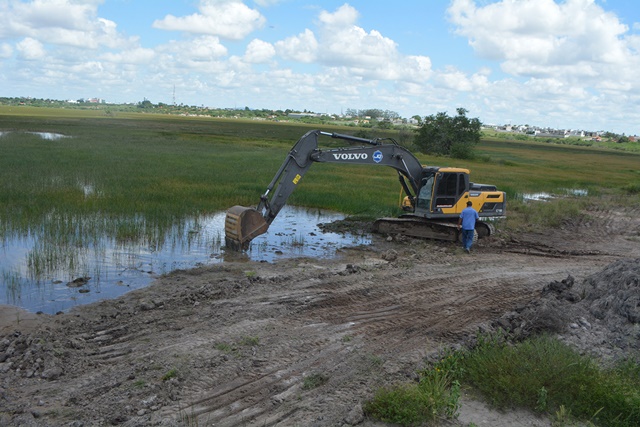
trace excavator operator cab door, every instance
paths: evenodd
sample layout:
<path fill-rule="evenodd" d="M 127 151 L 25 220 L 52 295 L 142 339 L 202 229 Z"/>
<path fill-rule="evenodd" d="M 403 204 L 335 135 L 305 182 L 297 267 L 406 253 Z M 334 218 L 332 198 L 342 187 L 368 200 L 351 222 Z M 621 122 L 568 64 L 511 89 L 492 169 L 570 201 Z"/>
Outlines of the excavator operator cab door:
<path fill-rule="evenodd" d="M 423 176 L 421 180 L 421 186 L 417 196 L 416 213 L 418 214 L 422 212 L 430 212 L 433 192 L 436 175 L 435 173 L 428 173 Z"/>

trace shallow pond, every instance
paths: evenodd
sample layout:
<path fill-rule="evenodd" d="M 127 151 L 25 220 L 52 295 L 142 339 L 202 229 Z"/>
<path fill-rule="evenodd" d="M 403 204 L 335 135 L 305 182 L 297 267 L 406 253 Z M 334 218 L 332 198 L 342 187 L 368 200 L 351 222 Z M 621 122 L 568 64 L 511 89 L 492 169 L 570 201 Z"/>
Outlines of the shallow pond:
<path fill-rule="evenodd" d="M 0 303 L 18 306 L 33 312 L 54 313 L 67 310 L 74 306 L 117 297 L 129 291 L 147 286 L 159 275 L 178 269 L 183 269 L 230 260 L 238 261 L 247 260 L 272 262 L 284 257 L 300 256 L 333 257 L 338 248 L 370 243 L 370 236 L 324 232 L 319 229 L 318 224 L 331 222 L 345 218 L 341 214 L 315 209 L 305 209 L 286 206 L 274 221 L 266 234 L 254 239 L 248 251 L 241 254 L 224 249 L 224 225 L 225 213 L 190 219 L 176 228 L 164 238 L 163 244 L 151 247 L 138 244 L 117 244 L 113 239 L 101 238 L 97 243 L 78 248 L 72 265 L 36 274 L 30 261 L 38 244 L 38 236 L 31 235 L 13 238 L 0 242 Z"/>

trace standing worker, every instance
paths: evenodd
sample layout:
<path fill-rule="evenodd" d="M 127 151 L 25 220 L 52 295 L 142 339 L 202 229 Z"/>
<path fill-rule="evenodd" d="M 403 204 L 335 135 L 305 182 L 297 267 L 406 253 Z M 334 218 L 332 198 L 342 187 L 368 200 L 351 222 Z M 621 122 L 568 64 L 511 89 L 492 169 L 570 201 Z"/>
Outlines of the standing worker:
<path fill-rule="evenodd" d="M 467 253 L 470 253 L 471 245 L 472 247 L 475 229 L 476 221 L 480 218 L 477 212 L 472 206 L 472 201 L 467 201 L 467 207 L 461 212 L 458 223 L 458 228 L 462 233 L 462 242 L 464 249 Z"/>

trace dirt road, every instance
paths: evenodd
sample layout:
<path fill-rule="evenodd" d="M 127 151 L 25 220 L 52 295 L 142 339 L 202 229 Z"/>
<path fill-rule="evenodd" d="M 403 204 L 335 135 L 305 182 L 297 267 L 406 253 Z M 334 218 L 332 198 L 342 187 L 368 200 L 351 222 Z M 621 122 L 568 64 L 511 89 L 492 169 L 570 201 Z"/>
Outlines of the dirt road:
<path fill-rule="evenodd" d="M 380 386 L 413 379 L 426 358 L 447 346 L 456 345 L 507 312 L 538 297 L 546 284 L 573 276 L 577 284 L 618 259 L 640 259 L 640 217 L 636 209 L 615 209 L 592 209 L 585 220 L 543 233 L 494 238 L 479 242 L 469 256 L 454 244 L 412 240 L 390 241 L 381 235 L 371 246 L 342 250 L 334 260 L 284 259 L 275 263 L 231 262 L 168 274 L 149 287 L 130 293 L 119 299 L 81 307 L 57 316 L 19 314 L 4 308 L 0 329 L 0 425 L 43 426 L 157 425 L 220 426 L 306 426 L 379 425 L 363 416 L 361 406 Z M 447 425 L 550 425 L 546 421 L 525 413 L 497 414 L 475 401 L 464 402 L 459 419 Z"/>

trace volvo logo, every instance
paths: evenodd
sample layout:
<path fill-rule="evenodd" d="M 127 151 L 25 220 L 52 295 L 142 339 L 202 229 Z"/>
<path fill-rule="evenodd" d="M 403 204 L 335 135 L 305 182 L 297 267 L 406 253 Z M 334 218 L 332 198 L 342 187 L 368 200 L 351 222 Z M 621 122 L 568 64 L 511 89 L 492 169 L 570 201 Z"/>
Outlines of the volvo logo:
<path fill-rule="evenodd" d="M 336 154 L 334 153 L 333 155 L 335 160 L 366 160 L 369 156 L 365 153 L 340 153 Z"/>
<path fill-rule="evenodd" d="M 381 151 L 378 150 L 373 153 L 373 159 L 376 163 L 380 163 L 382 161 L 383 157 L 383 155 Z"/>

